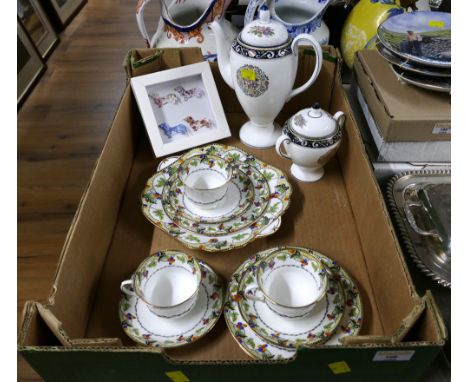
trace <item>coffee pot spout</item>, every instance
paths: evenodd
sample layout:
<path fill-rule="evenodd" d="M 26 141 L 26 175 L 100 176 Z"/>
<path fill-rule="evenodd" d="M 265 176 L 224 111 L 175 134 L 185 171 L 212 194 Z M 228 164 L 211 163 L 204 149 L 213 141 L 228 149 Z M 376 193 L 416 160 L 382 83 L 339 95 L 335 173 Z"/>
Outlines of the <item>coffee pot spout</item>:
<path fill-rule="evenodd" d="M 225 33 L 219 21 L 215 20 L 209 25 L 215 35 L 217 55 L 218 66 L 222 76 L 225 82 L 232 88 L 234 88 L 234 85 L 231 72 L 231 67 L 229 53 L 231 44 L 227 40 Z"/>

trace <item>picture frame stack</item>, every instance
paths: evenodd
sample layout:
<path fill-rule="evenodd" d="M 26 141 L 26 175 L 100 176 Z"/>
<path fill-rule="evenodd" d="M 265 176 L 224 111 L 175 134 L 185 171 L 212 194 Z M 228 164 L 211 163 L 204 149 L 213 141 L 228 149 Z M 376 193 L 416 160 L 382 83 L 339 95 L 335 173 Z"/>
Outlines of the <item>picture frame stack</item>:
<path fill-rule="evenodd" d="M 20 107 L 35 84 L 47 68 L 46 61 L 60 40 L 56 31 L 64 29 L 76 14 L 87 1 L 85 0 L 49 0 L 45 1 L 33 0 L 17 0 L 17 107 Z"/>

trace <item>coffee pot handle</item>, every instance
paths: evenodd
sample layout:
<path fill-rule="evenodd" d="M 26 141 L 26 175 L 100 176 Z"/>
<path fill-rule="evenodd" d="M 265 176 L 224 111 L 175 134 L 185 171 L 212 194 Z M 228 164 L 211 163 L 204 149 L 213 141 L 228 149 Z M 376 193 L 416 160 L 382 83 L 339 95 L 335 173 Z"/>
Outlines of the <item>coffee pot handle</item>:
<path fill-rule="evenodd" d="M 308 81 L 301 86 L 297 88 L 292 90 L 288 97 L 286 101 L 287 102 L 292 98 L 309 88 L 316 80 L 320 72 L 322 66 L 323 56 L 321 46 L 313 36 L 309 34 L 303 33 L 295 37 L 292 43 L 293 54 L 298 55 L 298 45 L 299 41 L 304 40 L 309 41 L 315 52 L 316 58 L 315 68 L 311 76 Z"/>
<path fill-rule="evenodd" d="M 139 30 L 141 34 L 145 41 L 147 47 L 150 48 L 151 41 L 147 31 L 146 26 L 144 20 L 144 10 L 145 6 L 152 0 L 138 0 L 137 6 L 136 9 L 136 19 Z"/>

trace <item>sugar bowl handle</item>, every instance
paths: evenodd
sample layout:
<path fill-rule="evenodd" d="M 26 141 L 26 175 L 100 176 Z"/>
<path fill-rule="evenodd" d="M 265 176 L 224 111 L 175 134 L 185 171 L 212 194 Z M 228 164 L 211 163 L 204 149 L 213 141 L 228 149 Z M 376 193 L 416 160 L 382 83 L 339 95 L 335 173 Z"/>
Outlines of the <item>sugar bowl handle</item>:
<path fill-rule="evenodd" d="M 337 123 L 340 130 L 343 128 L 345 120 L 346 115 L 341 111 L 339 111 L 334 114 L 333 118 Z"/>
<path fill-rule="evenodd" d="M 275 148 L 278 155 L 282 157 L 287 159 L 291 159 L 291 157 L 288 152 L 287 149 L 287 144 L 289 144 L 291 142 L 289 137 L 283 134 L 277 139 Z M 285 151 L 284 153 L 281 149 L 281 147 L 284 142 L 285 144 Z"/>
<path fill-rule="evenodd" d="M 315 52 L 316 57 L 315 68 L 311 76 L 308 81 L 301 86 L 297 88 L 292 90 L 288 97 L 286 101 L 287 102 L 292 98 L 297 95 L 309 88 L 316 80 L 320 72 L 322 65 L 323 58 L 322 49 L 320 45 L 316 39 L 311 35 L 306 33 L 302 33 L 295 37 L 293 41 L 291 46 L 293 51 L 293 54 L 298 55 L 298 45 L 299 41 L 304 40 L 309 41 L 313 48 Z"/>

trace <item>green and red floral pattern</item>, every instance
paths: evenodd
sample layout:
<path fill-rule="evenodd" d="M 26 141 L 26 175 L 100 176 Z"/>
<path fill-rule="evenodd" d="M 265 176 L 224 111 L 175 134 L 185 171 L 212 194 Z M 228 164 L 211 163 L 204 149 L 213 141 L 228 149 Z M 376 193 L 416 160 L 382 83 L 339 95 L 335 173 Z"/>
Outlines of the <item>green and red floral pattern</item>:
<path fill-rule="evenodd" d="M 236 173 L 236 177 L 232 182 L 238 187 L 241 194 L 251 190 L 253 199 L 250 203 L 242 197 L 239 207 L 247 203 L 247 208 L 243 210 L 239 215 L 231 214 L 229 219 L 222 219 L 225 221 L 219 222 L 206 223 L 199 220 L 205 221 L 206 217 L 202 216 L 198 219 L 193 220 L 182 215 L 186 210 L 184 205 L 177 204 L 177 210 L 174 207 L 176 197 L 179 201 L 183 196 L 183 188 L 180 181 L 170 179 L 169 183 L 177 185 L 173 191 L 164 189 L 162 203 L 164 209 L 168 216 L 179 226 L 189 231 L 210 236 L 221 236 L 237 232 L 249 226 L 254 223 L 261 217 L 269 203 L 269 196 L 270 194 L 268 185 L 264 180 L 264 176 L 253 166 L 246 164 L 241 164 Z M 238 183 L 238 179 L 242 179 L 243 182 Z"/>
<path fill-rule="evenodd" d="M 217 144 L 213 144 L 194 149 L 186 153 L 173 163 L 159 171 L 149 179 L 142 195 L 142 211 L 145 217 L 156 226 L 169 234 L 191 249 L 198 249 L 213 252 L 224 251 L 245 246 L 257 237 L 272 234 L 279 226 L 278 221 L 289 206 L 292 189 L 290 184 L 282 171 L 259 160 L 253 156 L 235 147 Z M 171 180 L 184 159 L 195 155 L 212 155 L 219 156 L 236 166 L 249 177 L 251 182 L 259 185 L 255 190 L 262 199 L 261 203 L 267 202 L 266 206 L 259 216 L 243 228 L 238 230 L 225 230 L 219 236 L 208 235 L 204 232 L 199 232 L 195 229 L 189 230 L 176 218 L 169 216 L 166 210 L 165 193 L 172 185 Z M 248 217 L 243 214 L 235 218 L 239 221 Z M 228 221 L 224 226 L 228 226 L 232 222 Z M 276 227 L 272 231 L 271 227 Z"/>
<path fill-rule="evenodd" d="M 131 339 L 140 344 L 155 347 L 168 348 L 182 346 L 193 342 L 199 339 L 208 333 L 214 326 L 218 320 L 222 312 L 224 297 L 222 282 L 213 270 L 201 261 L 198 262 L 202 264 L 201 268 L 202 284 L 196 305 L 203 305 L 203 313 L 200 319 L 190 322 L 191 311 L 183 318 L 187 323 L 188 320 L 190 329 L 185 331 L 181 330 L 180 331 L 174 330 L 169 333 L 159 328 L 158 322 L 168 319 L 158 317 L 148 311 L 147 307 L 139 298 L 126 294 L 122 294 L 119 306 L 119 316 L 122 328 Z M 153 330 L 148 330 L 149 326 Z"/>
<path fill-rule="evenodd" d="M 310 315 L 300 319 L 304 321 L 307 320 L 307 330 L 303 326 L 295 328 L 287 333 L 280 330 L 282 318 L 269 309 L 264 310 L 274 319 L 268 324 L 265 319 L 259 311 L 257 304 L 266 304 L 263 302 L 253 301 L 249 299 L 245 298 L 240 302 L 240 313 L 254 331 L 268 342 L 280 346 L 290 348 L 298 348 L 323 343 L 329 339 L 333 335 L 341 320 L 344 310 L 344 293 L 339 281 L 329 278 L 327 290 L 324 299 L 324 310 L 318 314 Z M 245 272 L 239 285 L 239 290 L 244 291 L 248 287 L 256 283 L 256 276 L 255 278 L 256 266 L 261 265 L 257 263 Z M 285 252 L 289 252 L 289 256 L 296 256 L 299 250 L 287 247 Z M 320 306 L 318 302 L 314 309 Z M 301 251 L 307 251 L 307 249 L 301 249 Z"/>
<path fill-rule="evenodd" d="M 272 250 L 267 250 L 251 256 L 235 270 L 229 281 L 226 301 L 224 309 L 224 314 L 227 325 L 230 332 L 241 347 L 246 352 L 255 359 L 264 360 L 284 360 L 296 358 L 296 349 L 290 349 L 278 346 L 267 342 L 250 328 L 247 322 L 242 316 L 239 309 L 239 304 L 244 298 L 239 289 L 239 283 L 245 271 L 252 266 Z"/>
<path fill-rule="evenodd" d="M 256 186 L 257 190 L 261 182 L 252 183 L 251 178 L 239 169 L 232 174 L 232 186 L 237 188 L 239 194 L 239 198 L 233 209 L 226 213 L 216 216 L 204 216 L 197 212 L 192 212 L 187 207 L 183 190 L 183 183 L 179 180 L 174 182 L 170 181 L 171 185 L 166 188 L 163 192 L 164 196 L 163 202 L 168 205 L 167 212 L 176 215 L 181 219 L 185 219 L 194 223 L 215 223 L 220 224 L 239 216 L 245 212 L 254 203 L 259 203 L 259 193 L 254 191 Z M 260 176 L 254 177 L 254 180 L 263 178 Z M 176 161 L 179 158 L 175 157 Z"/>

